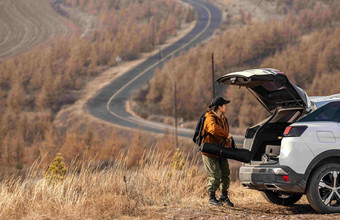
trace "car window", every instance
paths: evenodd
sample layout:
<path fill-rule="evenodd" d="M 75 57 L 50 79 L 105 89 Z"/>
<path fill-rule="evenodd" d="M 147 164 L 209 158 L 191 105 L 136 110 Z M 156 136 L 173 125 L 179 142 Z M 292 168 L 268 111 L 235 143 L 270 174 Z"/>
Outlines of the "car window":
<path fill-rule="evenodd" d="M 301 115 L 301 112 L 298 110 L 288 110 L 284 111 L 281 111 L 272 119 L 270 123 L 291 123 L 297 119 L 297 117 Z"/>
<path fill-rule="evenodd" d="M 268 82 L 264 82 L 261 86 L 268 91 L 273 92 L 271 91 L 276 91 L 282 89 L 286 89 L 286 87 L 282 86 L 280 82 L 278 81 L 266 81 Z"/>
<path fill-rule="evenodd" d="M 320 101 L 322 102 L 317 102 L 316 104 L 317 108 L 319 108 L 328 103 L 330 101 Z"/>
<path fill-rule="evenodd" d="M 330 103 L 329 103 L 316 110 L 310 114 L 299 120 L 299 122 L 318 121 L 330 121 L 339 122 L 340 120 L 340 102 L 332 102 Z"/>

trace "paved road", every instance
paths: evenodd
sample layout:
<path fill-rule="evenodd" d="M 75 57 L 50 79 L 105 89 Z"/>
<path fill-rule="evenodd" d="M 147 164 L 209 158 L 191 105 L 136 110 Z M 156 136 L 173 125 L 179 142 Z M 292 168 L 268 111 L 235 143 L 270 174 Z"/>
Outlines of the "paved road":
<path fill-rule="evenodd" d="M 125 108 L 126 102 L 134 91 L 138 89 L 151 79 L 154 73 L 155 69 L 161 66 L 172 57 L 178 55 L 181 51 L 186 50 L 197 45 L 199 43 L 211 36 L 215 29 L 220 25 L 221 19 L 221 14 L 218 8 L 210 3 L 199 0 L 181 0 L 192 5 L 198 13 L 198 20 L 193 30 L 179 40 L 162 51 L 162 59 L 159 54 L 154 55 L 133 69 L 119 77 L 110 84 L 104 88 L 94 97 L 87 103 L 91 114 L 96 117 L 109 122 L 131 128 L 141 128 L 145 130 L 157 133 L 163 133 L 166 128 L 171 130 L 174 128 L 163 124 L 150 122 L 145 120 L 137 119 L 127 112 Z M 193 137 L 193 130 L 180 128 L 179 128 L 177 133 L 181 136 Z M 239 138 L 235 138 L 239 141 Z"/>

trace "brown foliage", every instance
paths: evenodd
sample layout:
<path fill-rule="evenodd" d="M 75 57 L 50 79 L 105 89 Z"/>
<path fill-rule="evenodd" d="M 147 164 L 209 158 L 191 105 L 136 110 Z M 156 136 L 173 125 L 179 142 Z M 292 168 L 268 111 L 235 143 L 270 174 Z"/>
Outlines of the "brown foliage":
<path fill-rule="evenodd" d="M 61 36 L 51 42 L 38 46 L 30 51 L 16 57 L 0 61 L 0 109 L 1 115 L 0 119 L 2 123 L 0 127 L 0 163 L 12 165 L 18 162 L 30 163 L 40 157 L 45 157 L 45 162 L 54 157 L 59 150 L 65 152 L 65 159 L 69 161 L 78 156 L 81 159 L 92 159 L 96 157 L 104 157 L 108 159 L 109 155 L 117 155 L 123 143 L 117 140 L 112 142 L 106 141 L 101 148 L 95 135 L 89 131 L 61 131 L 51 125 L 51 121 L 62 106 L 74 103 L 78 98 L 79 94 L 78 90 L 82 89 L 88 80 L 100 70 L 116 64 L 115 58 L 118 54 L 124 61 L 137 58 L 139 53 L 153 50 L 157 44 L 163 43 L 167 37 L 177 34 L 175 29 L 179 28 L 184 19 L 188 20 L 188 14 L 192 13 L 192 9 L 181 5 L 177 2 L 170 0 L 139 1 L 135 0 L 101 1 L 91 0 L 87 1 L 65 0 L 63 6 L 58 5 L 62 1 L 49 1 L 58 11 L 63 7 L 76 7 L 98 18 L 99 24 L 96 30 L 86 37 L 78 36 Z M 109 154 L 105 155 L 113 146 L 117 148 Z"/>
<path fill-rule="evenodd" d="M 326 29 L 321 32 L 315 32 L 302 38 L 299 45 L 291 46 L 286 49 L 263 61 L 262 66 L 269 67 L 274 67 L 287 73 L 290 79 L 297 85 L 308 90 L 316 74 L 320 75 L 324 73 L 340 70 L 340 38 L 338 37 L 340 33 L 340 28 L 337 27 L 333 29 Z M 323 86 L 327 87 L 326 82 Z"/>
<path fill-rule="evenodd" d="M 175 34 L 185 16 L 183 8 L 173 1 L 152 1 L 150 6 L 147 2 L 127 1 L 118 1 L 114 4 L 103 3 L 102 1 L 64 1 L 70 5 L 79 7 L 99 17 L 101 22 L 101 26 L 86 38 L 75 36 L 70 38 L 61 37 L 45 47 L 41 46 L 16 58 L 3 61 L 0 66 L 1 97 L 5 97 L 5 105 L 1 108 L 10 108 L 14 111 L 20 112 L 24 107 L 34 111 L 50 109 L 54 112 L 58 111 L 62 105 L 73 103 L 77 99 L 70 94 L 70 90 L 78 90 L 82 88 L 86 81 L 96 70 L 97 65 L 116 65 L 115 57 L 119 55 L 124 60 L 129 60 L 137 58 L 139 53 L 152 50 L 156 45 L 164 42 L 167 37 Z"/>
<path fill-rule="evenodd" d="M 314 77 L 313 82 L 308 90 L 307 89 L 308 94 L 315 96 L 329 95 L 339 93 L 340 89 L 340 83 L 339 85 L 340 79 L 340 72 L 339 70 L 333 73 L 323 73 Z M 324 85 L 326 84 L 327 86 Z"/>
<path fill-rule="evenodd" d="M 340 34 L 338 25 L 340 20 L 339 14 L 340 6 L 339 2 L 329 2 L 329 5 L 318 3 L 314 1 L 304 10 L 300 10 L 304 0 L 294 1 L 291 9 L 292 13 L 287 15 L 283 21 L 272 21 L 268 23 L 253 23 L 235 28 L 217 36 L 210 42 L 168 62 L 161 70 L 157 70 L 148 87 L 140 91 L 145 95 L 135 95 L 136 102 L 144 103 L 143 107 L 147 107 L 150 114 L 158 114 L 173 115 L 173 84 L 177 81 L 179 115 L 187 120 L 196 120 L 205 110 L 211 99 L 211 52 L 214 52 L 216 75 L 220 75 L 238 70 L 263 67 L 276 68 L 286 73 L 292 82 L 313 94 L 331 95 L 327 93 L 321 93 L 321 91 L 338 92 L 340 90 L 322 89 L 332 85 L 328 82 L 318 83 L 314 77 L 322 77 L 324 73 L 335 73 L 340 70 L 339 61 L 339 34 Z M 219 95 L 225 95 L 232 100 L 228 115 L 232 126 L 244 128 L 254 124 L 267 116 L 266 112 L 251 94 L 242 89 L 228 88 L 224 92 L 222 87 L 217 87 Z M 242 18 L 245 19 L 245 13 Z"/>

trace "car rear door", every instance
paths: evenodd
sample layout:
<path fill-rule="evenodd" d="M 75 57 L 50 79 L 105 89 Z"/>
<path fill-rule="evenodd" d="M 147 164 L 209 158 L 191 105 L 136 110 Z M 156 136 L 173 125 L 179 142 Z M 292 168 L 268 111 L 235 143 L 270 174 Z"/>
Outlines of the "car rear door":
<path fill-rule="evenodd" d="M 222 76 L 217 81 L 226 85 L 234 85 L 238 86 L 245 87 L 254 95 L 256 96 L 258 100 L 267 110 L 271 112 L 278 107 L 300 107 L 305 110 L 310 107 L 310 102 L 308 101 L 308 97 L 304 90 L 292 84 L 284 73 L 278 70 L 274 69 L 252 69 L 239 72 L 229 73 Z"/>

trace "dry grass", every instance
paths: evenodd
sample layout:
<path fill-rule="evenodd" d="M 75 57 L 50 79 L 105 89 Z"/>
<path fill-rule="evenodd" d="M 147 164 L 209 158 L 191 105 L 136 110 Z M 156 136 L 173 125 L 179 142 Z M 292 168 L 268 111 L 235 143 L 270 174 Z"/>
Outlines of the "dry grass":
<path fill-rule="evenodd" d="M 35 163 L 26 175 L 18 177 L 8 176 L 4 178 L 0 187 L 0 219 L 115 219 L 138 218 L 149 219 L 172 218 L 229 219 L 244 218 L 248 219 L 267 218 L 285 219 L 294 217 L 301 218 L 334 218 L 335 215 L 319 216 L 307 204 L 306 199 L 302 199 L 296 206 L 288 208 L 266 203 L 258 192 L 245 189 L 237 182 L 231 183 L 230 196 L 237 207 L 233 208 L 214 208 L 207 205 L 207 195 L 205 191 L 206 177 L 204 171 L 199 168 L 197 159 L 190 160 L 184 159 L 185 164 L 182 170 L 176 170 L 170 166 L 172 152 L 160 153 L 153 149 L 144 155 L 137 166 L 127 169 L 126 164 L 127 157 L 122 155 L 106 167 L 95 165 L 91 162 L 84 163 L 80 167 L 74 164 L 70 166 L 64 181 L 58 184 L 50 184 L 44 179 L 42 170 L 38 169 L 39 165 Z"/>
<path fill-rule="evenodd" d="M 143 215 L 143 208 L 151 206 L 162 206 L 165 204 L 179 205 L 188 201 L 195 201 L 196 194 L 202 194 L 202 187 L 197 187 L 203 180 L 202 176 L 197 176 L 194 169 L 192 168 L 193 164 L 187 161 L 186 165 L 182 171 L 172 170 L 168 162 L 164 158 L 171 158 L 170 154 L 159 154 L 154 151 L 151 151 L 139 161 L 139 166 L 129 169 L 126 168 L 126 160 L 129 158 L 121 156 L 111 167 L 102 168 L 101 166 L 96 166 L 89 162 L 81 166 L 71 165 L 65 179 L 62 183 L 51 185 L 43 178 L 43 171 L 35 168 L 36 164 L 29 170 L 25 178 L 9 176 L 5 177 L 0 188 L 0 219 L 83 219 L 87 218 L 94 219 L 107 219 L 116 218 L 124 215 L 133 216 L 138 216 Z M 185 194 L 191 195 L 188 197 L 184 197 Z"/>

